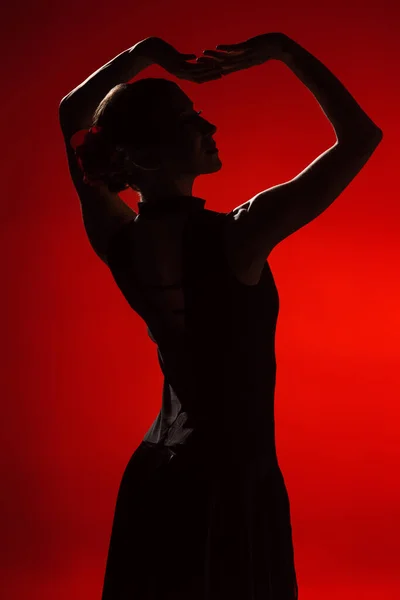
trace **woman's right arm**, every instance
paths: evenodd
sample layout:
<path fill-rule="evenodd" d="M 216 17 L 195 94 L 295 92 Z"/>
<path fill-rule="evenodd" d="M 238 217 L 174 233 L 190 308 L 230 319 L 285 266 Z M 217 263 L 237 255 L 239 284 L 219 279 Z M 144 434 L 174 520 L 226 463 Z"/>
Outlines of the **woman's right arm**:
<path fill-rule="evenodd" d="M 83 180 L 83 175 L 70 143 L 72 135 L 78 131 L 91 127 L 93 114 L 100 102 L 112 88 L 121 83 L 127 83 L 147 67 L 156 64 L 162 67 L 176 77 L 199 83 L 203 83 L 221 77 L 218 63 L 212 60 L 205 64 L 192 64 L 188 61 L 196 59 L 196 54 L 186 54 L 178 51 L 170 44 L 158 37 L 152 36 L 143 40 L 121 53 L 97 70 L 62 99 L 59 106 L 59 120 L 65 142 L 70 174 L 81 203 L 84 225 L 90 242 L 97 255 L 106 263 L 109 239 L 125 223 L 135 218 L 136 214 L 122 199 L 117 193 L 110 192 L 105 185 L 95 186 L 87 185 Z"/>
<path fill-rule="evenodd" d="M 92 124 L 92 116 L 99 103 L 113 86 L 128 81 L 146 67 L 152 64 L 152 60 L 141 51 L 141 42 L 120 54 L 96 71 L 88 78 L 64 97 L 59 106 L 59 120 L 64 139 L 70 175 L 80 201 L 82 217 L 86 233 L 93 250 L 107 265 L 107 250 L 109 241 L 116 231 L 127 222 L 133 220 L 137 214 L 121 198 L 118 193 L 110 192 L 105 185 L 95 186 L 87 185 L 83 179 L 83 173 L 76 159 L 75 153 L 70 143 L 72 135 L 80 130 L 89 128 Z"/>
<path fill-rule="evenodd" d="M 128 82 L 147 67 L 153 64 L 152 59 L 143 51 L 145 40 L 143 40 L 124 51 L 98 69 L 62 99 L 59 106 L 59 118 L 64 137 L 71 137 L 73 133 L 81 129 L 86 129 L 91 126 L 93 114 L 100 102 L 112 88 L 119 84 Z"/>

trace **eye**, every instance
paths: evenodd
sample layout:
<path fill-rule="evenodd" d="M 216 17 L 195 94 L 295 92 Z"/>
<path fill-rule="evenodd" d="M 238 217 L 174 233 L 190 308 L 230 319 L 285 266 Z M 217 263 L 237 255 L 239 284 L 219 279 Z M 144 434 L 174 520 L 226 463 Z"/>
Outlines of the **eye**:
<path fill-rule="evenodd" d="M 185 115 L 182 117 L 184 122 L 194 120 L 203 112 L 201 109 L 200 111 L 196 111 L 190 114 Z"/>

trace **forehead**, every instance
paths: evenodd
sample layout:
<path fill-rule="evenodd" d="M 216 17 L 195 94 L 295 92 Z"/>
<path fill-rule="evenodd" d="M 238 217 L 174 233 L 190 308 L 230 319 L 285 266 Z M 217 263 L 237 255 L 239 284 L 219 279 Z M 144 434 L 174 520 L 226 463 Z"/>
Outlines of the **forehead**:
<path fill-rule="evenodd" d="M 193 102 L 179 87 L 175 86 L 171 86 L 168 96 L 167 104 L 170 106 L 168 107 L 179 114 L 184 111 L 188 111 L 193 110 L 194 106 Z"/>

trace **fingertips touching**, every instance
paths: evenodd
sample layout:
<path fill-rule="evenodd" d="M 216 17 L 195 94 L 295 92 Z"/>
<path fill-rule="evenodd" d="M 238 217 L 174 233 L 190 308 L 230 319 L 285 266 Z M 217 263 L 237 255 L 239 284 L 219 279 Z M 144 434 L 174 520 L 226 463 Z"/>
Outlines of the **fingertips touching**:
<path fill-rule="evenodd" d="M 218 50 L 231 53 L 237 53 L 244 52 L 246 48 L 241 47 L 238 45 L 217 45 L 216 48 Z"/>

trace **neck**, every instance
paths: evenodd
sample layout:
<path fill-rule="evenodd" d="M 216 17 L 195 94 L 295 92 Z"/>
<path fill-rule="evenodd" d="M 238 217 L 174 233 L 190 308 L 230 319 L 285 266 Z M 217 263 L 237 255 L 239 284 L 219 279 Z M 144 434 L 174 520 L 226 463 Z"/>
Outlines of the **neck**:
<path fill-rule="evenodd" d="M 159 181 L 156 188 L 144 190 L 140 195 L 141 196 L 140 200 L 144 203 L 157 203 L 161 202 L 166 198 L 183 196 L 181 197 L 187 197 L 192 196 L 194 177 L 189 178 L 191 179 L 179 180 L 172 182 L 164 182 L 160 185 Z"/>
<path fill-rule="evenodd" d="M 161 199 L 156 201 L 153 200 L 149 202 L 139 201 L 138 205 L 139 215 L 150 218 L 158 218 L 164 216 L 197 212 L 205 208 L 206 201 L 204 199 L 190 195 L 191 196 L 177 195 L 171 195 L 169 196 L 165 196 Z"/>

